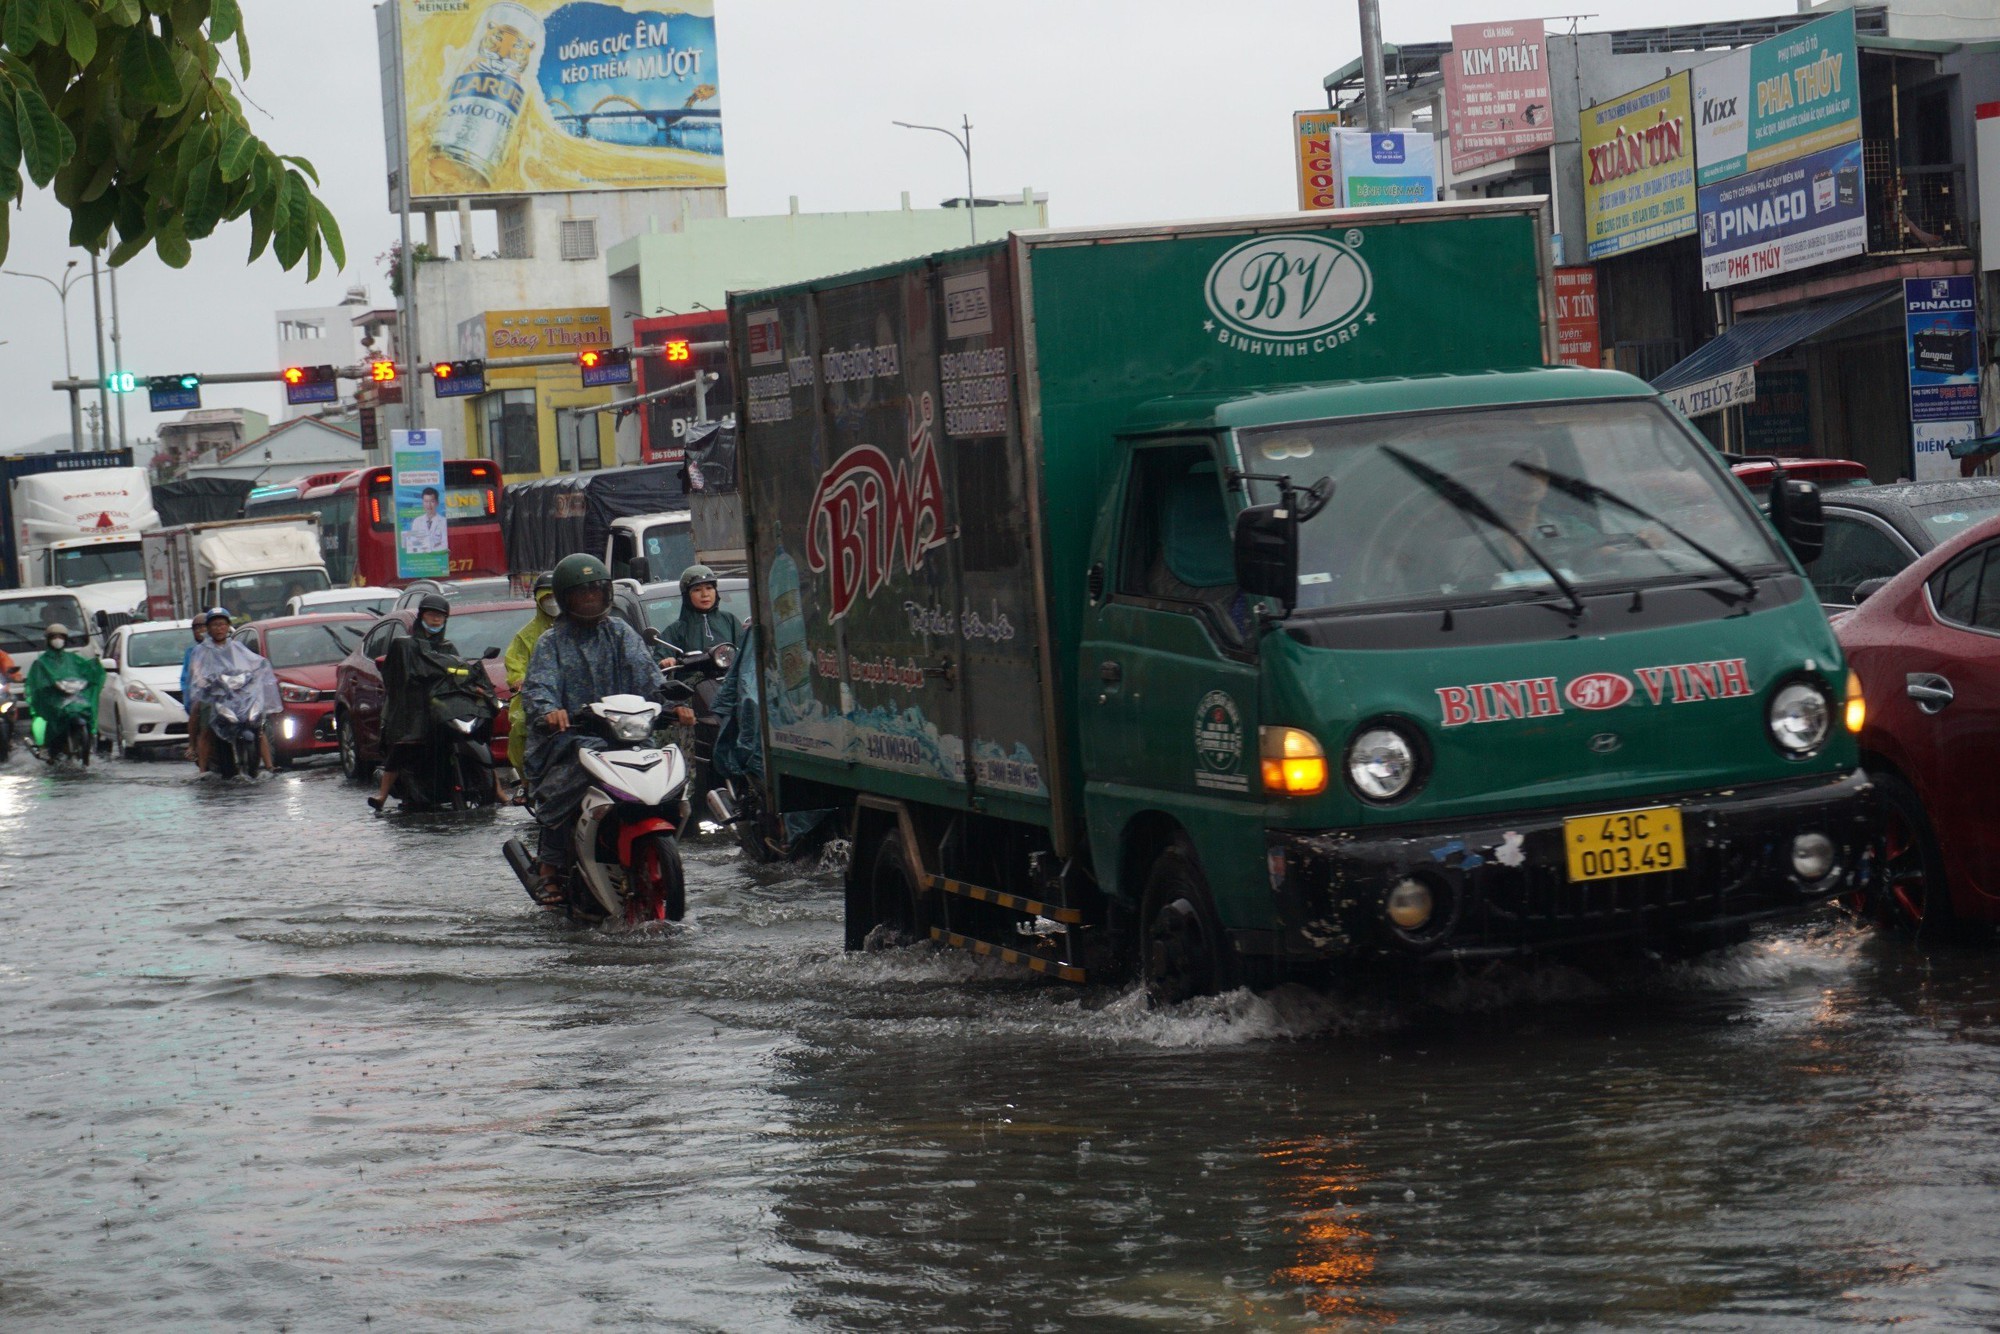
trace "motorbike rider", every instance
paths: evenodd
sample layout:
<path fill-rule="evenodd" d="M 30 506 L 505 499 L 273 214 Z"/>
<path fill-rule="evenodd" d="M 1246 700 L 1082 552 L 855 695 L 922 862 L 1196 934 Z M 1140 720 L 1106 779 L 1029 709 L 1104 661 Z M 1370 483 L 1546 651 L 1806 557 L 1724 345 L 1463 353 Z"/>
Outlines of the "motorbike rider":
<path fill-rule="evenodd" d="M 196 648 L 206 639 L 206 612 L 191 618 L 192 641 L 184 653 L 180 682 L 180 696 L 188 717 L 188 743 L 185 753 L 186 758 L 199 764 L 199 707 L 193 697 L 191 686 L 191 666 Z"/>
<path fill-rule="evenodd" d="M 63 705 L 71 698 L 57 683 L 65 679 L 81 679 L 85 686 L 77 697 L 89 700 L 91 729 L 95 735 L 96 713 L 105 675 L 100 661 L 67 648 L 72 634 L 62 623 L 49 623 L 44 630 L 45 650 L 28 669 L 25 683 L 26 701 L 33 719 L 32 734 L 37 745 L 44 744 L 50 725 L 60 720 Z"/>
<path fill-rule="evenodd" d="M 524 772 L 525 748 L 529 722 L 521 690 L 535 646 L 554 622 L 560 609 L 555 599 L 552 574 L 542 574 L 536 578 L 533 590 L 535 614 L 514 636 L 504 656 L 505 677 L 513 694 L 509 704 L 509 764 L 519 773 Z"/>
<path fill-rule="evenodd" d="M 215 704 L 225 688 L 220 679 L 223 675 L 242 673 L 262 678 L 261 688 L 273 713 L 279 706 L 275 674 L 268 660 L 233 638 L 234 620 L 226 608 L 219 606 L 208 611 L 203 618 L 207 637 L 192 648 L 188 660 L 189 700 L 198 708 L 190 710 L 191 730 L 195 716 L 206 716 L 207 709 Z M 213 738 L 210 727 L 204 726 L 195 733 L 198 767 L 202 773 L 209 773 Z M 268 772 L 273 766 L 269 733 L 259 731 L 260 763 Z"/>
<path fill-rule="evenodd" d="M 611 572 L 595 557 L 580 553 L 565 557 L 553 570 L 552 589 L 560 614 L 533 650 L 522 688 L 528 715 L 536 723 L 525 744 L 526 774 L 534 796 L 534 813 L 541 828 L 540 899 L 546 907 L 561 905 L 560 883 L 572 864 L 571 825 L 589 778 L 576 758 L 578 748 L 596 741 L 571 726 L 572 719 L 601 698 L 622 693 L 657 698 L 665 681 L 660 667 L 637 632 L 613 615 Z"/>
<path fill-rule="evenodd" d="M 664 637 L 671 644 L 688 653 L 706 651 L 724 643 L 735 645 L 742 635 L 742 624 L 734 614 L 720 607 L 716 575 L 709 566 L 694 563 L 681 573 L 682 606 L 679 618 L 664 631 Z"/>
<path fill-rule="evenodd" d="M 382 811 L 404 769 L 417 761 L 431 738 L 430 703 L 432 691 L 445 667 L 462 665 L 456 649 L 445 636 L 451 606 L 443 596 L 434 593 L 423 595 L 409 633 L 392 641 L 382 667 L 383 704 L 381 741 L 384 759 L 378 793 L 368 799 L 369 807 Z M 504 804 L 508 799 L 497 775 L 493 777 L 496 801 Z"/>

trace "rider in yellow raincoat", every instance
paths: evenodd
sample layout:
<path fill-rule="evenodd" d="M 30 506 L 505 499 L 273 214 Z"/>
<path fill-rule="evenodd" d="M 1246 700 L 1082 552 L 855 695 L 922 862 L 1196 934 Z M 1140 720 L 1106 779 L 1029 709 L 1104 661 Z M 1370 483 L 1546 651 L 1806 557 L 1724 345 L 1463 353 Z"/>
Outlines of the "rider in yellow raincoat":
<path fill-rule="evenodd" d="M 509 762 L 517 772 L 523 771 L 526 734 L 529 722 L 524 712 L 521 690 L 535 646 L 553 623 L 559 609 L 555 601 L 551 576 L 546 574 L 537 578 L 533 589 L 536 606 L 534 617 L 517 632 L 505 653 L 504 666 L 508 686 L 513 693 L 509 703 Z"/>

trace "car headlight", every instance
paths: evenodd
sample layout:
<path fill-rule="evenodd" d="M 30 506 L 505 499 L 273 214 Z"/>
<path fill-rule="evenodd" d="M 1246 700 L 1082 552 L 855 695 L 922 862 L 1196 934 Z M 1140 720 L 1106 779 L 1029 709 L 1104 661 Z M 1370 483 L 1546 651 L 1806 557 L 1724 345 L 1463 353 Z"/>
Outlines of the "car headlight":
<path fill-rule="evenodd" d="M 282 681 L 279 688 L 281 700 L 287 703 L 302 703 L 313 702 L 318 693 L 310 687 Z"/>
<path fill-rule="evenodd" d="M 1378 802 L 1393 800 L 1407 793 L 1418 774 L 1418 758 L 1415 748 L 1400 731 L 1386 726 L 1374 726 L 1360 732 L 1349 746 L 1346 758 L 1347 773 L 1354 790 L 1365 799 Z"/>
<path fill-rule="evenodd" d="M 1818 688 L 1803 681 L 1792 681 L 1777 690 L 1769 703 L 1767 722 L 1773 740 L 1782 753 L 1796 757 L 1809 756 L 1822 745 L 1829 731 L 1830 710 L 1827 698 Z"/>
<path fill-rule="evenodd" d="M 1324 791 L 1328 781 L 1327 761 L 1320 743 L 1308 732 L 1292 727 L 1267 726 L 1260 729 L 1260 764 L 1263 786 L 1268 792 L 1290 796 L 1312 796 Z"/>
<path fill-rule="evenodd" d="M 124 686 L 124 694 L 128 700 L 139 703 L 156 704 L 160 702 L 158 698 L 152 690 L 142 682 L 134 680 L 126 682 Z"/>

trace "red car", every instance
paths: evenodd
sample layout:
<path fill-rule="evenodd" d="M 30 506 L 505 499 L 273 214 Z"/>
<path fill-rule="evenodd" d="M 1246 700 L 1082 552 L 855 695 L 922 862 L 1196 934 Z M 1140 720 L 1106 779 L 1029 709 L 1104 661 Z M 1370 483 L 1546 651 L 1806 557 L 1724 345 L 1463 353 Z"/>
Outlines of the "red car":
<path fill-rule="evenodd" d="M 1856 461 L 1815 458 L 1784 459 L 1785 474 L 1791 479 L 1813 481 L 1823 491 L 1870 485 L 1870 478 L 1865 466 Z M 1751 492 L 1754 499 L 1761 505 L 1767 504 L 1774 467 L 1770 462 L 1751 460 L 1736 461 L 1732 455 L 1731 471 Z"/>
<path fill-rule="evenodd" d="M 1877 779 L 1883 805 L 1887 864 L 1883 899 L 1870 905 L 1876 916 L 1926 935 L 1943 935 L 1959 924 L 2000 923 L 2000 778 L 1993 759 L 2000 754 L 2000 518 L 1987 518 L 1933 549 L 1878 587 L 1859 586 L 1860 606 L 1835 621 L 1835 631 L 1863 685 L 1867 715 L 1860 739 L 1864 762 Z"/>
<path fill-rule="evenodd" d="M 272 732 L 274 762 L 280 767 L 338 748 L 332 720 L 337 664 L 359 643 L 372 618 L 350 612 L 272 618 L 253 622 L 238 630 L 235 637 L 271 661 L 278 680 L 283 710 Z"/>
<path fill-rule="evenodd" d="M 339 663 L 335 688 L 335 726 L 343 770 L 352 781 L 363 782 L 381 762 L 381 717 L 383 694 L 379 664 L 394 638 L 407 635 L 418 614 L 414 607 L 396 609 L 375 622 L 355 649 Z M 502 714 L 495 727 L 491 748 L 496 765 L 507 765 L 507 729 L 504 710 L 510 697 L 501 657 L 513 637 L 534 613 L 533 601 L 521 600 L 453 608 L 445 631 L 446 639 L 467 661 L 484 658 L 490 648 L 499 652 L 484 663 L 500 699 Z"/>

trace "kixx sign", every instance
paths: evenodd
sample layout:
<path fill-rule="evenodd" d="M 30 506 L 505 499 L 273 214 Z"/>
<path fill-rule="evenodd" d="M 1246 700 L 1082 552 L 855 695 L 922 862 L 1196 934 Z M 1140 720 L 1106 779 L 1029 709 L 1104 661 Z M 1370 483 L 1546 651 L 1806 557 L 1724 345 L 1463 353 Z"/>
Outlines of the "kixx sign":
<path fill-rule="evenodd" d="M 1437 688 L 1442 727 L 1557 716 L 1567 712 L 1564 706 L 1592 713 L 1618 708 L 1642 695 L 1652 706 L 1744 697 L 1753 694 L 1744 658 L 1638 668 L 1630 675 L 1603 670 L 1574 677 L 1565 685 L 1553 676 Z"/>

